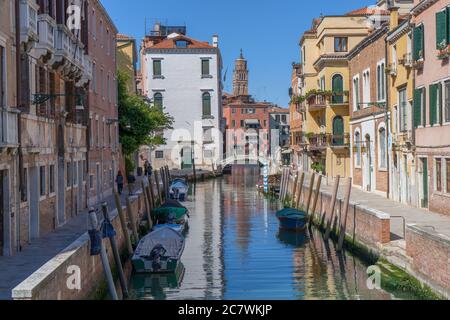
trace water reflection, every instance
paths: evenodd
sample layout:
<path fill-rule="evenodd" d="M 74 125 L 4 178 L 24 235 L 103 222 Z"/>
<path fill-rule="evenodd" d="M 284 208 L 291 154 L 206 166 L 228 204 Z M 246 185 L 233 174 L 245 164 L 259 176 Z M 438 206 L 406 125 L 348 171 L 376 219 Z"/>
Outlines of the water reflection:
<path fill-rule="evenodd" d="M 132 279 L 132 289 L 136 298 L 143 299 L 335 299 L 392 299 L 391 295 L 383 291 L 369 291 L 366 286 L 366 265 L 358 259 L 348 254 L 337 254 L 333 243 L 324 241 L 321 234 L 315 231 L 298 234 L 280 230 L 275 214 L 280 205 L 276 202 L 270 202 L 255 191 L 259 168 L 238 166 L 233 169 L 233 175 L 216 180 L 199 183 L 186 204 L 190 211 L 190 228 L 186 238 L 186 248 L 182 259 L 185 269 L 182 276 L 161 278 L 153 276 L 137 276 Z"/>

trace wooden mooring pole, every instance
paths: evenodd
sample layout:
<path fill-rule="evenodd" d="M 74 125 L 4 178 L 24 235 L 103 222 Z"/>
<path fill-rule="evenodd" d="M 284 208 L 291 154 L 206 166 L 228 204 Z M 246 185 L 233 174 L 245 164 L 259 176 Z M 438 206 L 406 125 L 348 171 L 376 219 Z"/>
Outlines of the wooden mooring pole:
<path fill-rule="evenodd" d="M 103 239 L 100 239 L 100 255 L 107 282 L 110 295 L 113 300 L 119 300 L 118 297 L 115 286 L 107 254 L 106 249 L 103 243 Z M 89 211 L 90 230 L 98 230 L 98 221 L 95 208 L 91 208 Z"/>
<path fill-rule="evenodd" d="M 331 231 L 334 220 L 335 207 L 340 180 L 340 176 L 338 175 L 335 180 L 332 196 L 327 213 L 326 214 L 328 213 L 329 217 L 326 228 L 324 239 L 327 240 L 330 238 Z"/>
<path fill-rule="evenodd" d="M 123 207 L 122 207 L 119 194 L 115 191 L 114 194 L 115 201 L 116 207 L 117 208 L 120 222 L 122 231 L 124 236 L 129 256 L 131 257 L 134 253 L 130 236 L 127 225 L 125 216 L 123 212 Z"/>
<path fill-rule="evenodd" d="M 141 183 L 143 196 L 146 210 L 146 213 L 148 221 L 149 228 L 150 230 L 153 226 L 151 217 L 150 200 L 148 196 L 144 180 L 142 180 Z"/>
<path fill-rule="evenodd" d="M 299 171 L 296 171 L 296 175 L 295 175 L 293 188 L 292 193 L 292 206 L 295 206 L 296 200 L 296 191 L 298 187 L 298 183 L 299 175 L 300 174 Z"/>
<path fill-rule="evenodd" d="M 116 236 L 109 236 L 110 243 L 116 267 L 117 270 L 122 291 L 122 295 L 124 299 L 128 298 L 128 291 L 127 284 L 125 278 L 119 251 L 115 237 Z M 104 218 L 107 223 L 111 224 L 108 211 L 107 204 L 103 202 L 102 206 L 102 210 Z"/>
<path fill-rule="evenodd" d="M 315 214 L 318 200 L 320 192 L 322 179 L 322 175 L 319 174 L 317 180 L 316 187 L 316 191 L 315 191 L 311 209 L 310 214 L 309 227 L 311 227 L 314 222 Z"/>
<path fill-rule="evenodd" d="M 307 200 L 305 208 L 305 213 L 308 214 L 309 212 L 310 205 L 313 192 L 315 179 L 315 173 L 312 173 L 311 176 L 309 187 L 308 197 Z"/>
<path fill-rule="evenodd" d="M 134 218 L 134 214 L 132 210 L 131 202 L 129 197 L 126 197 L 126 204 L 128 219 L 131 225 L 131 231 L 132 229 L 134 239 L 136 244 L 139 242 L 139 236 L 137 228 L 136 221 Z"/>
<path fill-rule="evenodd" d="M 155 170 L 154 174 L 155 178 L 156 188 L 159 200 L 159 204 L 161 205 L 163 204 L 163 200 L 161 190 L 160 182 L 158 174 L 158 170 Z"/>
<path fill-rule="evenodd" d="M 305 176 L 305 172 L 302 171 L 300 175 L 300 178 L 298 182 L 297 194 L 295 208 L 298 209 L 299 209 L 300 205 L 301 195 L 302 195 L 303 187 Z"/>
<path fill-rule="evenodd" d="M 339 238 L 338 242 L 337 251 L 342 251 L 344 243 L 346 231 L 348 212 L 349 207 L 350 199 L 352 184 L 352 178 L 348 178 L 346 186 L 344 192 L 344 205 L 343 210 L 341 213 L 340 225 Z"/>

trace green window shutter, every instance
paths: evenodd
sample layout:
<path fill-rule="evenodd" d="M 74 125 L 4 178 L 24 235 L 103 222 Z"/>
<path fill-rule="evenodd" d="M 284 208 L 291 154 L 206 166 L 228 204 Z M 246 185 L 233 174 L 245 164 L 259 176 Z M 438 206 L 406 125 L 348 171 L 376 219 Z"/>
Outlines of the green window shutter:
<path fill-rule="evenodd" d="M 447 44 L 450 44 L 450 6 L 448 7 L 447 8 Z"/>
<path fill-rule="evenodd" d="M 422 96 L 422 89 L 418 89 L 414 90 L 414 123 L 416 128 L 421 125 L 422 121 L 421 116 L 421 112 L 422 100 L 421 102 Z"/>
<path fill-rule="evenodd" d="M 437 12 L 436 15 L 436 48 L 440 50 L 441 46 L 446 46 L 447 44 L 448 34 L 447 36 L 448 30 L 447 23 L 448 18 L 447 17 L 448 10 L 442 10 L 444 11 Z"/>
<path fill-rule="evenodd" d="M 423 46 L 423 25 L 420 26 L 415 28 L 414 31 L 414 60 L 416 61 L 424 57 Z"/>
<path fill-rule="evenodd" d="M 437 123 L 440 125 L 444 124 L 443 123 L 443 101 L 442 96 L 443 88 L 442 83 L 439 83 L 437 86 L 437 98 L 438 112 L 438 116 Z"/>
<path fill-rule="evenodd" d="M 430 125 L 432 126 L 436 124 L 437 122 L 437 88 L 438 90 L 437 84 L 432 84 L 434 85 L 430 85 L 429 90 L 430 91 L 429 96 L 429 100 L 430 118 Z"/>

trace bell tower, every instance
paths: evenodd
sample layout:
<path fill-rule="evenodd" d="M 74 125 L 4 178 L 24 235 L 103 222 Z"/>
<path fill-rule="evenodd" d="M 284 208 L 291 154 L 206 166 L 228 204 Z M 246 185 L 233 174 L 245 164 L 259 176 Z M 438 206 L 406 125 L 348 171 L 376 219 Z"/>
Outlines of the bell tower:
<path fill-rule="evenodd" d="M 244 58 L 242 49 L 241 48 L 240 56 L 235 62 L 235 66 L 233 82 L 233 95 L 236 96 L 248 96 L 248 75 L 247 60 Z"/>

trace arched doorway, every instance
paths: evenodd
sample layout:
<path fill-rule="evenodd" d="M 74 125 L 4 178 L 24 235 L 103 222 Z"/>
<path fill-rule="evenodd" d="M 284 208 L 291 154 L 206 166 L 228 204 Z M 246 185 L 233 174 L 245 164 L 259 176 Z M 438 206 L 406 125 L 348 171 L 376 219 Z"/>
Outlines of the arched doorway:
<path fill-rule="evenodd" d="M 344 121 L 342 117 L 340 116 L 336 116 L 333 120 L 333 133 L 332 144 L 335 146 L 340 146 L 344 145 Z"/>
<path fill-rule="evenodd" d="M 332 93 L 333 91 L 332 102 L 334 104 L 342 104 L 343 102 L 343 93 L 344 89 L 343 84 L 343 79 L 342 75 L 338 74 L 337 74 L 332 77 Z"/>
<path fill-rule="evenodd" d="M 365 186 L 367 191 L 372 191 L 372 168 L 373 164 L 372 157 L 371 138 L 369 134 L 368 133 L 365 137 L 365 159 L 364 172 L 364 176 Z"/>

